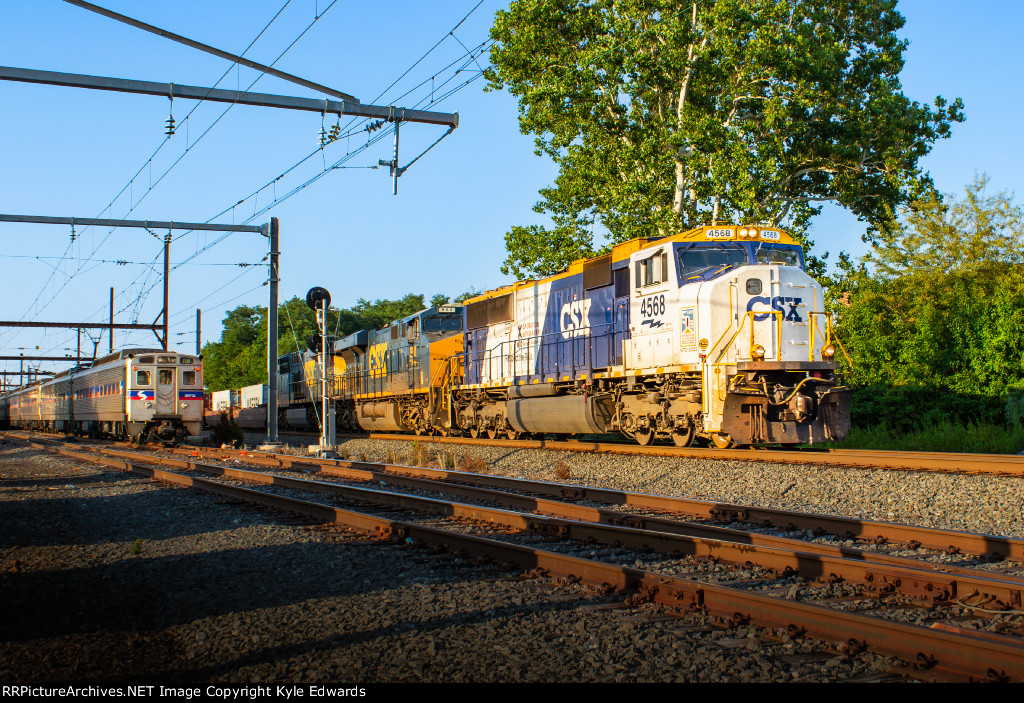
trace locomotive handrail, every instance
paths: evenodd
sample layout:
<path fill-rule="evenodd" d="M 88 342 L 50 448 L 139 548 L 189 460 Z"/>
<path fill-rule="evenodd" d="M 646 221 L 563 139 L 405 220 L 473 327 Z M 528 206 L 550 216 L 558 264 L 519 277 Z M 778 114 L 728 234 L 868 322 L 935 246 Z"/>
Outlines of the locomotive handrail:
<path fill-rule="evenodd" d="M 814 312 L 808 313 L 812 320 L 815 315 L 825 316 L 827 337 L 822 340 L 826 346 L 834 341 L 839 347 L 847 361 L 852 373 L 853 367 L 852 361 L 841 341 L 835 333 L 832 326 L 831 315 L 827 312 Z M 813 343 L 811 346 L 812 361 L 813 359 Z M 821 339 L 820 331 L 818 335 Z"/>
<path fill-rule="evenodd" d="M 734 333 L 725 344 L 711 365 L 715 371 L 715 393 L 719 400 L 726 400 L 720 393 L 722 385 L 720 381 L 720 367 L 726 364 L 720 360 L 742 330 L 748 317 L 751 321 L 750 337 L 751 341 L 749 349 L 752 350 L 754 345 L 754 331 L 755 315 L 771 315 L 776 318 L 777 340 L 776 357 L 781 360 L 782 350 L 782 342 L 781 327 L 783 319 L 783 312 L 778 310 L 764 311 L 756 311 L 750 310 L 745 313 Z M 711 348 L 712 352 L 714 350 L 732 327 L 731 323 Z"/>
<path fill-rule="evenodd" d="M 521 375 L 529 377 L 551 375 L 561 380 L 562 354 L 568 350 L 567 366 L 574 371 L 582 366 L 593 371 L 594 344 L 607 339 L 608 365 L 612 365 L 615 321 L 581 328 L 586 333 L 578 336 L 563 337 L 564 331 L 553 332 L 516 339 L 504 340 L 487 349 L 465 353 L 470 366 L 475 362 L 481 382 L 485 375 L 490 379 L 504 379 Z M 525 374 L 517 373 L 520 362 L 517 354 L 525 347 Z M 555 357 L 554 369 L 545 370 L 545 362 L 550 359 L 553 347 Z M 534 365 L 538 371 L 531 370 L 531 352 L 534 356 Z M 510 371 L 505 365 L 511 366 Z"/>

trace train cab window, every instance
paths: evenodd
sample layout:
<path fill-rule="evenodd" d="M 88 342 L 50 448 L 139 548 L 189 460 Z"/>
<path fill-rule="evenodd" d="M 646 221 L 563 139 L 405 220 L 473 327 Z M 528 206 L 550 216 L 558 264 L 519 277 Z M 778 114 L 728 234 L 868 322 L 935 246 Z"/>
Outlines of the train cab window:
<path fill-rule="evenodd" d="M 162 385 L 171 384 L 174 382 L 174 369 L 159 369 L 159 378 L 158 383 Z"/>
<path fill-rule="evenodd" d="M 680 273 L 684 281 L 696 279 L 710 273 L 720 273 L 735 266 L 741 266 L 748 263 L 747 251 L 743 247 L 737 246 L 715 246 L 713 247 L 693 247 L 679 250 L 678 254 Z"/>
<path fill-rule="evenodd" d="M 755 258 L 757 263 L 764 264 L 776 263 L 781 265 L 799 267 L 801 266 L 800 253 L 798 249 L 794 247 L 768 247 L 760 246 L 755 253 Z"/>
<path fill-rule="evenodd" d="M 428 317 L 423 322 L 422 328 L 424 333 L 458 332 L 461 328 L 461 318 L 452 316 L 444 317 Z"/>
<path fill-rule="evenodd" d="M 150 385 L 151 381 L 151 376 L 150 371 L 146 370 L 137 370 L 136 384 L 134 385 L 141 386 L 146 386 Z"/>
<path fill-rule="evenodd" d="M 660 251 L 649 258 L 636 261 L 636 287 L 639 288 L 654 285 L 665 282 L 668 278 L 668 260 L 667 253 Z"/>
<path fill-rule="evenodd" d="M 196 384 L 196 371 L 182 371 L 182 384 L 185 385 L 191 386 Z"/>

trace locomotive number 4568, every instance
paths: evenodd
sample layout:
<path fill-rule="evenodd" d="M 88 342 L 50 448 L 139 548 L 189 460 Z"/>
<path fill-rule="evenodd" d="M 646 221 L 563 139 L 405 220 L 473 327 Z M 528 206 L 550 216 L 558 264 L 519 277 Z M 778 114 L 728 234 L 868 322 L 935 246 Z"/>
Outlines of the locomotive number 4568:
<path fill-rule="evenodd" d="M 643 317 L 653 317 L 665 314 L 665 294 L 649 296 L 641 301 L 641 305 L 640 312 Z"/>

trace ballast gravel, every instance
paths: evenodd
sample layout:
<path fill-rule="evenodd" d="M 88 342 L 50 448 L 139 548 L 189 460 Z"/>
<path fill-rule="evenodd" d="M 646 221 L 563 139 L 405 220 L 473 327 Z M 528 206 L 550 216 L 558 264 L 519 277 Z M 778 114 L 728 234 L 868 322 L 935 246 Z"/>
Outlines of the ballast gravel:
<path fill-rule="evenodd" d="M 808 682 L 900 680 L 901 669 L 894 659 L 866 654 L 838 654 L 823 643 L 775 637 L 756 627 L 723 628 L 699 615 L 680 618 L 655 606 L 624 607 L 622 595 L 598 595 L 586 588 L 430 552 L 412 544 L 380 542 L 343 529 L 9 444 L 0 446 L 0 681 L 21 684 L 142 684 L 312 682 Z M 1013 479 L 915 475 L 730 462 L 604 457 L 526 450 L 422 444 L 419 451 L 477 456 L 474 469 L 520 476 L 581 483 L 917 523 L 1022 536 L 1020 488 Z M 411 443 L 359 439 L 344 444 L 351 457 L 382 461 L 410 451 Z"/>
<path fill-rule="evenodd" d="M 445 463 L 461 468 L 464 463 L 474 467 L 468 470 L 528 479 L 550 481 L 796 511 L 1024 538 L 1024 479 L 1011 476 L 801 465 L 768 462 L 664 457 L 462 445 L 450 443 L 432 443 L 422 439 L 386 440 L 348 439 L 339 446 L 346 458 L 405 463 L 418 452 L 423 464 L 437 467 Z"/>

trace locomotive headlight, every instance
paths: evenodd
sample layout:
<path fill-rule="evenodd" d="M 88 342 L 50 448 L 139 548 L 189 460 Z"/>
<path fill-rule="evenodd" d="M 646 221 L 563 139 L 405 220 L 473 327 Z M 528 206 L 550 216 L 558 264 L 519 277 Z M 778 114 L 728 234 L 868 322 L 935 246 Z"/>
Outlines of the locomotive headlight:
<path fill-rule="evenodd" d="M 762 345 L 758 344 L 752 348 L 752 355 L 753 359 L 758 360 L 763 360 L 765 356 L 766 350 Z"/>
<path fill-rule="evenodd" d="M 147 408 L 151 408 L 152 406 L 152 402 L 147 401 L 145 404 L 146 409 Z"/>
<path fill-rule="evenodd" d="M 188 403 L 187 402 L 183 402 L 182 401 L 181 406 L 183 409 L 188 407 Z"/>
<path fill-rule="evenodd" d="M 822 348 L 821 354 L 823 359 L 830 359 L 834 357 L 835 353 L 835 348 L 831 343 Z"/>

